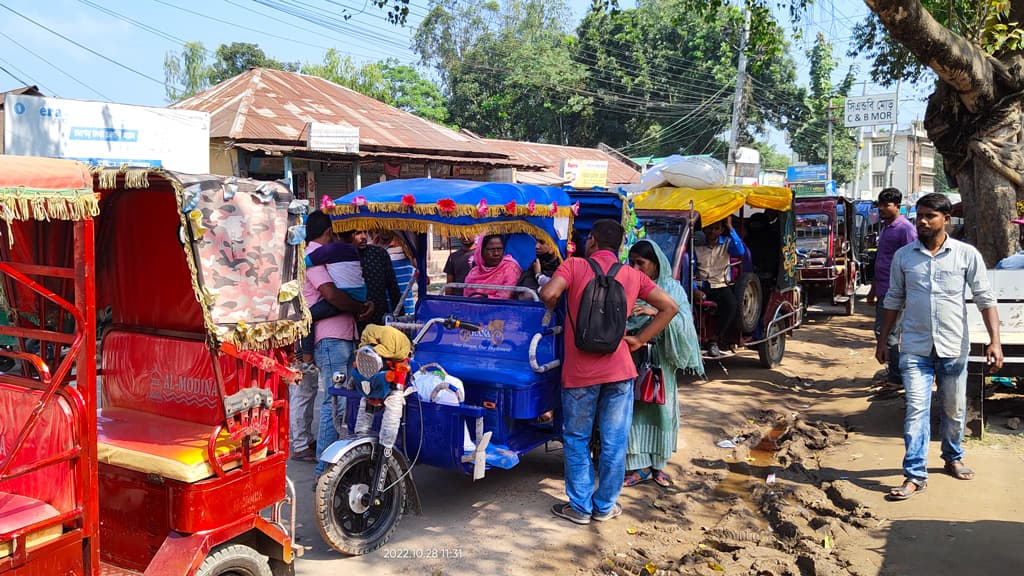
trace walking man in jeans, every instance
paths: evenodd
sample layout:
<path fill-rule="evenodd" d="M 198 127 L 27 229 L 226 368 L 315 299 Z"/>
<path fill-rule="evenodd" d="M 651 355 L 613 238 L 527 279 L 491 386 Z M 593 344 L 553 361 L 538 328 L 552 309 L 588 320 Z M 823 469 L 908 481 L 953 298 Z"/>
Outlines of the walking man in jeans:
<path fill-rule="evenodd" d="M 877 299 L 874 331 L 877 338 L 880 333 L 885 313 L 884 302 L 890 283 L 890 269 L 896 251 L 918 238 L 913 224 L 899 212 L 903 196 L 897 188 L 885 188 L 880 192 L 877 202 L 879 217 L 883 222 L 878 237 L 874 276 L 871 293 Z M 888 360 L 886 376 L 886 384 L 896 386 L 902 385 L 899 369 L 899 340 L 900 332 L 898 317 L 887 339 L 888 351 Z"/>
<path fill-rule="evenodd" d="M 591 520 L 606 521 L 620 515 L 622 511 L 616 501 L 621 491 L 624 476 L 628 433 L 632 421 L 633 380 L 637 375 L 630 353 L 644 345 L 667 326 L 679 309 L 674 300 L 644 274 L 624 265 L 614 277 L 623 287 L 628 304 L 642 298 L 659 311 L 638 336 L 626 336 L 613 353 L 599 354 L 580 351 L 575 344 L 575 327 L 571 321 L 565 322 L 564 355 L 562 379 L 563 434 L 567 504 L 556 504 L 552 510 L 555 515 L 577 524 L 589 524 Z M 563 293 L 567 293 L 567 309 L 574 318 L 587 284 L 595 275 L 585 258 L 571 258 L 564 261 L 540 292 L 540 297 L 549 308 L 555 308 Z M 604 219 L 595 222 L 585 245 L 585 253 L 605 274 L 616 261 L 624 232 L 622 226 L 614 220 Z M 589 442 L 596 422 L 600 438 L 600 452 L 596 486 Z M 628 306 L 622 313 L 627 316 L 631 310 Z"/>
<path fill-rule="evenodd" d="M 979 252 L 972 246 L 949 237 L 946 232 L 952 206 L 946 195 L 932 193 L 917 200 L 916 224 L 918 240 L 898 250 L 893 258 L 889 288 L 884 302 L 885 316 L 876 344 L 876 359 L 884 364 L 888 359 L 887 339 L 902 308 L 903 312 L 900 369 L 906 395 L 904 481 L 901 486 L 891 489 L 887 497 L 891 500 L 904 500 L 924 491 L 927 486 L 927 454 L 930 437 L 930 409 L 933 384 L 937 384 L 939 394 L 941 449 L 945 472 L 958 479 L 970 481 L 975 475 L 963 462 L 962 442 L 966 408 L 966 374 L 969 340 L 966 316 L 966 289 L 970 288 L 991 340 L 985 352 L 993 373 L 1001 367 L 1003 360 L 996 303 L 987 278 L 985 264 Z"/>

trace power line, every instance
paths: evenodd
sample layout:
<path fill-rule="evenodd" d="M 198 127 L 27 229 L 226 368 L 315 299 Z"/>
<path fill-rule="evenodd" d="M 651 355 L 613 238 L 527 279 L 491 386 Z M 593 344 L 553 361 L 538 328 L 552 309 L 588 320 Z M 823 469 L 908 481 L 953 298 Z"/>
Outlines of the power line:
<path fill-rule="evenodd" d="M 0 31 L 0 35 L 30 54 L 41 60 L 65 76 L 99 96 L 104 100 L 110 101 L 110 98 L 91 86 L 66 71 L 62 68 L 20 43 L 15 39 Z"/>
<path fill-rule="evenodd" d="M 117 66 L 144 78 L 164 86 L 166 82 L 155 78 L 117 61 L 90 48 L 60 33 L 13 9 L 0 2 L 0 7 L 25 20 L 51 33 L 80 48 Z"/>
<path fill-rule="evenodd" d="M 0 71 L 2 71 L 12 78 L 17 82 L 23 86 L 29 86 L 33 84 L 20 78 L 6 68 L 0 65 Z M 6 63 L 6 61 L 0 60 L 0 62 Z"/>

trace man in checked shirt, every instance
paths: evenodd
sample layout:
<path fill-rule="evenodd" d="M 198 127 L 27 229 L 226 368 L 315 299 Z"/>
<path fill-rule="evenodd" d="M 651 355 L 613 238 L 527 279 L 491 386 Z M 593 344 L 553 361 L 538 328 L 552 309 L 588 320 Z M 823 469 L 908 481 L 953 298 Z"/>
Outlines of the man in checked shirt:
<path fill-rule="evenodd" d="M 998 313 L 981 254 L 972 246 L 949 237 L 946 232 L 952 206 L 946 195 L 932 193 L 918 199 L 915 223 L 919 239 L 897 250 L 891 266 L 890 285 L 884 301 L 885 315 L 876 344 L 876 359 L 883 364 L 888 360 L 888 338 L 901 308 L 903 313 L 899 366 L 906 395 L 906 413 L 904 425 L 905 455 L 903 462 L 904 482 L 886 495 L 891 500 L 904 500 L 925 491 L 927 484 L 927 454 L 930 437 L 930 408 L 933 384 L 937 384 L 939 394 L 941 451 L 945 472 L 959 480 L 971 480 L 975 475 L 963 462 L 962 445 L 966 407 L 966 376 L 969 339 L 966 315 L 966 291 L 969 286 L 990 338 L 986 356 L 993 372 L 1002 367 L 1003 355 L 1000 342 Z"/>

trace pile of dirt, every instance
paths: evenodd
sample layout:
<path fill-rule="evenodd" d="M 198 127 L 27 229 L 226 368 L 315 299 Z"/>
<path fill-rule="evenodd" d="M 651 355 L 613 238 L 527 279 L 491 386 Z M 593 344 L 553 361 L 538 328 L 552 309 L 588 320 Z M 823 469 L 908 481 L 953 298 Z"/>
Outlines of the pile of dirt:
<path fill-rule="evenodd" d="M 761 576 L 798 576 L 849 575 L 858 573 L 844 556 L 843 543 L 852 540 L 855 532 L 875 525 L 871 510 L 851 494 L 855 493 L 846 481 L 822 481 L 818 473 L 817 454 L 846 442 L 847 431 L 840 425 L 765 412 L 750 418 L 750 426 L 733 432 L 737 445 L 729 459 L 694 459 L 694 467 L 676 495 L 659 495 L 657 508 L 663 512 L 657 523 L 644 528 L 643 547 L 635 546 L 625 551 L 605 551 L 604 561 L 594 574 L 621 576 L 643 574 L 677 575 L 755 574 Z M 687 498 L 709 497 L 725 501 L 729 508 L 713 526 L 696 528 L 686 523 Z M 671 555 L 673 541 L 686 544 L 683 555 Z"/>

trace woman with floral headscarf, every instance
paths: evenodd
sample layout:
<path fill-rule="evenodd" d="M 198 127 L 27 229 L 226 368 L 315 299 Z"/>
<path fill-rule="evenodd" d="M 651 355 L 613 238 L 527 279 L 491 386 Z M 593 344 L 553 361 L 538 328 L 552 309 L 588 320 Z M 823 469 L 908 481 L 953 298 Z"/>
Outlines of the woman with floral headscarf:
<path fill-rule="evenodd" d="M 666 402 L 662 405 L 653 403 L 635 402 L 632 423 L 628 439 L 625 486 L 632 486 L 652 479 L 661 486 L 670 486 L 673 480 L 664 472 L 667 461 L 676 450 L 679 424 L 676 371 L 681 370 L 688 374 L 703 375 L 704 369 L 698 340 L 686 291 L 672 276 L 671 264 L 656 243 L 644 238 L 632 246 L 628 256 L 630 265 L 647 275 L 676 301 L 679 311 L 667 328 L 652 341 L 654 362 L 662 368 Z M 642 301 L 637 301 L 627 327 L 630 333 L 634 333 L 647 323 L 657 311 Z"/>
<path fill-rule="evenodd" d="M 478 244 L 473 256 L 474 265 L 465 278 L 466 284 L 483 284 L 499 286 L 516 286 L 522 273 L 520 266 L 513 257 L 505 253 L 505 244 L 503 238 L 499 235 L 487 235 Z M 489 289 L 465 288 L 464 292 L 465 296 L 482 296 L 490 298 L 497 298 L 508 299 L 512 297 L 510 291 Z"/>

